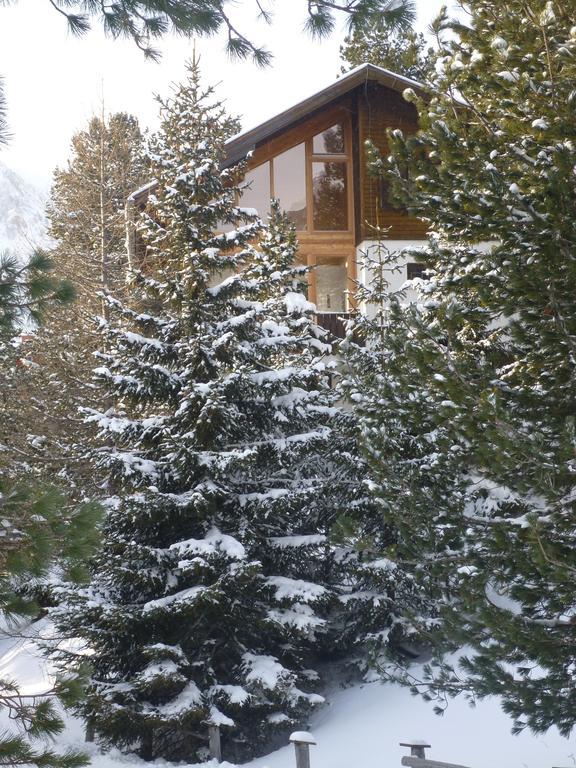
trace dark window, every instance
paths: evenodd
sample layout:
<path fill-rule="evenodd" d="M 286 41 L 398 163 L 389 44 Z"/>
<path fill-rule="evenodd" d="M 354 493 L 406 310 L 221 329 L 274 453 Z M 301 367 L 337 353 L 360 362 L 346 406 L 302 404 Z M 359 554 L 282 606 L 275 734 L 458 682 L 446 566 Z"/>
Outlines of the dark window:
<path fill-rule="evenodd" d="M 425 280 L 430 278 L 426 271 L 426 265 L 422 263 L 411 262 L 406 265 L 407 271 L 407 279 L 410 280 L 418 278 Z"/>

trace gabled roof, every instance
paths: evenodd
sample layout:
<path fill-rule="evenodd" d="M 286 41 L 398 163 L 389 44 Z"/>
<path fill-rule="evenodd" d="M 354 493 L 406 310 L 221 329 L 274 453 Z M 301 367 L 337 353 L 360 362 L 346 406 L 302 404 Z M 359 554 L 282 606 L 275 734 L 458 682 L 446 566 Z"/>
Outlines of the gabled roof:
<path fill-rule="evenodd" d="M 373 81 L 398 92 L 402 92 L 407 88 L 411 88 L 419 95 L 424 96 L 427 92 L 425 86 L 421 83 L 372 64 L 363 64 L 350 71 L 322 90 L 255 127 L 239 134 L 226 142 L 227 162 L 232 165 L 242 159 L 261 142 L 280 131 L 366 82 Z"/>

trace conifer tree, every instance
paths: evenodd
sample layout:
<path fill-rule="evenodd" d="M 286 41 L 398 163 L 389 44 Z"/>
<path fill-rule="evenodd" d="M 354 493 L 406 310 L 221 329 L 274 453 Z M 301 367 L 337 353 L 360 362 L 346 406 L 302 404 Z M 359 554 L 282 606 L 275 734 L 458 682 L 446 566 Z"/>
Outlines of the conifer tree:
<path fill-rule="evenodd" d="M 416 80 L 422 83 L 427 83 L 432 74 L 434 62 L 433 48 L 422 33 L 414 30 L 415 15 L 415 5 L 411 2 L 406 2 L 402 7 L 393 2 L 389 2 L 389 13 L 374 17 L 371 22 L 354 29 L 345 38 L 340 50 L 342 65 L 341 69 L 343 73 L 354 67 L 369 63 Z"/>
<path fill-rule="evenodd" d="M 4 92 L 4 87 L 3 80 L 4 79 L 0 78 L 0 145 L 6 143 L 8 139 L 8 128 L 6 116 L 6 100 Z"/>
<path fill-rule="evenodd" d="M 13 455 L 6 447 L 6 439 L 12 427 L 3 407 L 0 419 L 0 516 L 3 524 L 0 551 L 0 616 L 2 620 L 1 635 L 15 636 L 18 632 L 17 620 L 38 615 L 38 606 L 26 596 L 24 587 L 29 580 L 43 575 L 57 562 L 66 566 L 72 579 L 83 576 L 82 563 L 93 543 L 97 509 L 92 505 L 76 506 L 54 488 L 30 481 Z M 62 731 L 64 723 L 55 705 L 56 698 L 68 703 L 78 700 L 79 682 L 70 676 L 56 682 L 41 695 L 30 695 L 20 689 L 17 681 L 4 678 L 0 679 L 0 710 L 7 712 L 15 728 L 0 734 L 0 754 L 3 765 L 28 764 L 53 768 L 72 768 L 86 764 L 86 757 L 74 751 L 60 753 L 45 743 Z M 25 266 L 5 254 L 0 259 L 0 376 L 3 386 L 2 397 L 6 396 L 5 385 L 14 375 L 19 353 L 11 341 L 24 322 L 38 322 L 49 303 L 65 304 L 73 297 L 71 286 L 51 276 L 51 263 L 45 254 L 37 251 Z"/>
<path fill-rule="evenodd" d="M 433 99 L 418 103 L 422 131 L 411 138 L 394 132 L 391 173 L 396 180 L 397 199 L 432 224 L 432 240 L 423 257 L 431 279 L 420 282 L 420 305 L 403 308 L 401 296 L 390 299 L 386 331 L 387 357 L 377 380 L 367 381 L 361 370 L 355 374 L 367 449 L 385 519 L 396 532 L 392 556 L 399 570 L 414 584 L 427 612 L 407 601 L 406 624 L 437 653 L 423 680 L 405 677 L 430 697 L 464 692 L 475 698 L 498 693 L 517 727 L 543 731 L 555 724 L 565 735 L 575 726 L 574 568 L 575 561 L 574 450 L 576 304 L 574 300 L 576 237 L 574 211 L 576 34 L 573 2 L 508 0 L 497 8 L 486 0 L 465 2 L 470 24 L 439 22 L 451 31 L 442 44 Z M 442 663 L 442 650 L 466 644 L 473 649 L 457 666 Z"/>
<path fill-rule="evenodd" d="M 66 278 L 75 280 L 80 304 L 85 314 L 102 313 L 98 291 L 112 291 L 117 295 L 126 279 L 125 206 L 129 194 L 150 179 L 144 155 L 144 141 L 137 119 L 125 112 L 91 117 L 86 128 L 75 133 L 71 142 L 71 155 L 65 167 L 56 169 L 47 210 L 49 226 L 48 234 L 56 242 L 53 257 Z"/>
<path fill-rule="evenodd" d="M 206 753 L 208 724 L 225 726 L 224 753 L 238 760 L 262 749 L 275 735 L 305 724 L 310 711 L 321 702 L 313 655 L 328 632 L 327 615 L 336 609 L 339 573 L 327 533 L 346 498 L 354 495 L 351 474 L 335 469 L 340 423 L 345 420 L 328 385 L 327 344 L 312 318 L 314 307 L 302 296 L 303 269 L 294 267 L 295 237 L 276 208 L 267 231 L 252 211 L 237 206 L 243 167 L 222 171 L 225 139 L 238 130 L 208 89 L 202 89 L 197 63 L 189 66 L 188 79 L 162 107 L 162 125 L 150 148 L 156 185 L 141 216 L 139 231 L 147 248 L 146 265 L 133 275 L 133 294 L 130 302 L 108 297 L 112 319 L 103 326 L 109 351 L 102 354 L 98 373 L 116 397 L 116 411 L 91 415 L 112 443 L 107 462 L 119 503 L 107 518 L 91 589 L 76 594 L 60 620 L 67 630 L 83 637 L 92 650 L 93 675 L 84 715 L 101 740 L 150 758 L 199 760 Z"/>
<path fill-rule="evenodd" d="M 86 128 L 73 135 L 71 155 L 65 167 L 56 169 L 48 209 L 49 235 L 53 244 L 49 253 L 53 277 L 74 284 L 76 301 L 67 304 L 53 303 L 45 307 L 42 323 L 27 338 L 20 352 L 22 360 L 28 363 L 19 367 L 6 382 L 4 418 L 12 423 L 6 434 L 7 448 L 37 470 L 51 470 L 66 484 L 73 486 L 79 500 L 101 494 L 101 478 L 90 469 L 88 457 L 95 438 L 84 425 L 80 408 L 98 405 L 102 396 L 92 381 L 93 353 L 99 338 L 97 317 L 108 312 L 98 294 L 102 290 L 113 291 L 120 296 L 125 289 L 127 269 L 125 241 L 125 204 L 127 196 L 148 178 L 143 152 L 143 140 L 136 119 L 122 112 L 105 117 L 92 117 Z"/>
<path fill-rule="evenodd" d="M 95 18 L 101 23 L 106 33 L 114 38 L 124 37 L 132 39 L 141 50 L 149 57 L 157 59 L 160 55 L 151 45 L 153 41 L 170 32 L 189 36 L 204 35 L 211 36 L 224 29 L 227 34 L 226 49 L 229 55 L 241 58 L 252 57 L 257 64 L 264 65 L 270 62 L 271 54 L 244 35 L 222 0 L 188 0 L 184 2 L 166 2 L 162 0 L 120 0 L 113 5 L 104 7 L 86 0 L 50 0 L 53 8 L 66 18 L 70 32 L 80 36 L 88 32 Z M 396 19 L 404 15 L 405 0 L 348 0 L 336 5 L 330 0 L 316 0 L 307 3 L 306 27 L 312 36 L 322 37 L 332 32 L 335 26 L 335 13 L 340 12 L 346 16 L 351 29 L 363 27 L 381 16 Z M 252 5 L 255 14 L 269 24 L 273 16 L 273 4 L 266 4 L 256 0 L 244 0 L 246 5 Z M 0 5 L 8 3 L 12 0 L 0 0 Z"/>

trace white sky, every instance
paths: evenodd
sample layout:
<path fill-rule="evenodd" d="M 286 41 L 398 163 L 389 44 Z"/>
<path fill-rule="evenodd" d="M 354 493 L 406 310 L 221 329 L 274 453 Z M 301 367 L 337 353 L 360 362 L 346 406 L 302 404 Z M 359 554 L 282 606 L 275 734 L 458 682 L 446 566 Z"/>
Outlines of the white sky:
<path fill-rule="evenodd" d="M 182 80 L 185 60 L 191 56 L 193 41 L 169 36 L 158 44 L 163 56 L 159 64 L 145 60 L 142 54 L 131 41 L 106 39 L 95 21 L 94 30 L 81 40 L 68 35 L 65 19 L 53 9 L 48 0 L 18 0 L 16 5 L 0 8 L 0 75 L 4 76 L 10 129 L 13 135 L 11 142 L 0 154 L 0 160 L 33 184 L 45 189 L 49 187 L 53 168 L 66 162 L 72 133 L 83 128 L 92 114 L 99 113 L 103 91 L 106 112 L 127 111 L 137 116 L 143 126 L 156 127 L 157 109 L 154 94 L 167 95 L 171 83 Z M 256 20 L 252 0 L 243 0 L 232 11 L 239 28 L 256 43 L 262 43 L 274 53 L 273 65 L 263 70 L 248 62 L 229 61 L 224 51 L 222 38 L 200 39 L 195 42 L 206 82 L 221 83 L 219 93 L 226 100 L 229 111 L 242 117 L 243 128 L 256 125 L 332 82 L 339 71 L 339 46 L 344 35 L 343 30 L 322 42 L 313 41 L 301 30 L 307 8 L 304 0 L 276 0 L 275 20 L 271 28 Z M 418 26 L 423 27 L 434 17 L 443 0 L 417 0 L 419 13 Z"/>

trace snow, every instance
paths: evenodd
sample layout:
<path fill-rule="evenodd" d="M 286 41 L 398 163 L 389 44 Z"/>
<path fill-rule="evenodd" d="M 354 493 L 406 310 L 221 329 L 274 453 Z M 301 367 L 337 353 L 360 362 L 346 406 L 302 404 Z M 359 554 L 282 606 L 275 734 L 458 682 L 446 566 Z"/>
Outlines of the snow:
<path fill-rule="evenodd" d="M 210 715 L 208 721 L 211 725 L 220 726 L 224 726 L 233 727 L 235 724 L 233 720 L 224 714 L 214 706 L 211 706 L 210 711 Z"/>
<path fill-rule="evenodd" d="M 222 693 L 226 695 L 231 704 L 239 704 L 241 705 L 249 701 L 250 695 L 242 686 L 226 684 L 221 684 L 219 685 L 215 685 L 211 690 L 215 693 Z"/>
<path fill-rule="evenodd" d="M 322 626 L 327 622 L 315 615 L 313 611 L 308 605 L 296 604 L 291 609 L 269 610 L 268 617 L 271 621 L 286 627 L 294 627 L 300 631 L 305 630 L 313 631 L 313 630 Z"/>
<path fill-rule="evenodd" d="M 284 298 L 284 301 L 286 308 L 289 313 L 298 312 L 296 313 L 312 312 L 316 312 L 316 306 L 307 300 L 303 294 L 294 292 L 287 292 Z"/>
<path fill-rule="evenodd" d="M 193 682 L 189 682 L 181 692 L 174 699 L 158 708 L 162 714 L 170 716 L 179 716 L 188 710 L 202 705 L 203 701 L 201 692 L 197 685 Z"/>
<path fill-rule="evenodd" d="M 188 555 L 192 554 L 205 555 L 215 554 L 219 551 L 229 556 L 230 558 L 240 560 L 245 557 L 245 550 L 242 544 L 238 540 L 231 536 L 220 532 L 215 526 L 209 530 L 204 539 L 190 539 L 176 543 L 170 546 L 170 549 L 178 552 L 179 554 Z"/>
<path fill-rule="evenodd" d="M 243 662 L 247 670 L 246 681 L 259 684 L 266 688 L 273 690 L 278 685 L 280 680 L 288 675 L 287 670 L 280 664 L 276 658 L 270 655 L 253 654 L 248 652 L 243 654 Z"/>
<path fill-rule="evenodd" d="M 50 248 L 53 244 L 47 234 L 47 222 L 44 211 L 46 203 L 45 196 L 6 166 L 0 162 L 0 254 L 7 250 L 21 261 L 27 261 L 35 247 Z"/>
<path fill-rule="evenodd" d="M 278 537 L 271 537 L 269 540 L 272 545 L 280 549 L 305 546 L 316 546 L 322 544 L 326 541 L 326 536 L 321 534 L 311 534 L 309 535 L 297 535 Z"/>
<path fill-rule="evenodd" d="M 539 736 L 524 732 L 515 737 L 510 734 L 511 722 L 494 697 L 481 702 L 473 709 L 460 699 L 451 700 L 443 717 L 435 716 L 431 706 L 396 684 L 375 682 L 346 688 L 334 687 L 327 696 L 329 703 L 311 718 L 310 728 L 318 744 L 311 751 L 311 768 L 350 768 L 354 766 L 396 768 L 409 749 L 399 746 L 407 734 L 432 745 L 426 754 L 430 759 L 463 764 L 472 768 L 551 768 L 555 766 L 573 766 L 576 762 L 576 740 L 563 738 L 554 730 Z M 41 693 L 50 685 L 50 676 L 36 649 L 32 639 L 0 638 L 0 678 L 16 678 L 27 693 Z M 150 768 L 150 764 L 112 749 L 101 755 L 96 745 L 83 743 L 84 726 L 77 718 L 66 716 L 66 732 L 58 738 L 58 748 L 74 747 L 83 749 L 90 754 L 93 768 Z M 294 748 L 288 742 L 284 748 L 245 764 L 242 768 L 294 768 Z M 273 683 L 284 668 L 272 657 L 250 655 L 250 664 L 255 681 Z M 33 626 L 33 634 L 48 635 L 45 621 Z M 14 729 L 5 716 L 0 718 L 0 728 Z M 216 768 L 216 763 L 209 761 L 196 768 Z M 231 764 L 224 762 L 220 768 L 235 768 Z M 156 765 L 169 766 L 163 760 Z"/>
<path fill-rule="evenodd" d="M 309 602 L 317 600 L 326 594 L 326 590 L 323 586 L 313 583 L 300 580 L 277 576 L 277 577 L 268 577 L 267 582 L 276 589 L 276 599 L 280 601 L 284 599 L 291 599 L 296 598 L 305 602 Z"/>
<path fill-rule="evenodd" d="M 313 745 L 317 744 L 314 738 L 311 733 L 304 731 L 297 731 L 290 734 L 289 741 L 293 743 L 303 743 Z"/>
<path fill-rule="evenodd" d="M 200 594 L 208 588 L 201 585 L 182 590 L 172 595 L 150 601 L 149 601 L 143 605 L 143 612 L 146 613 L 160 609 L 163 609 L 168 606 L 173 606 L 181 604 L 186 604 L 192 601 Z"/>

